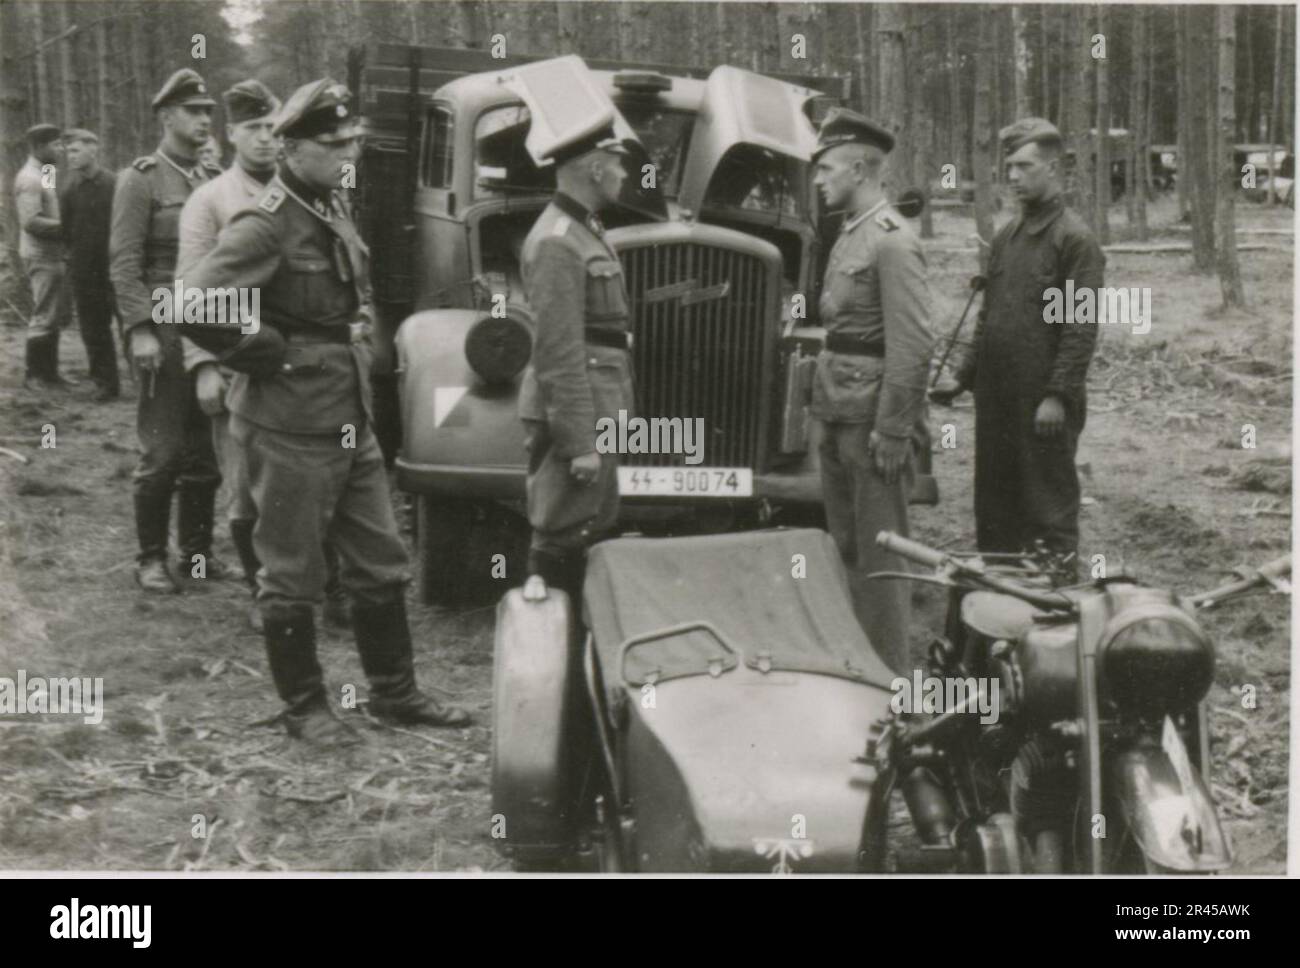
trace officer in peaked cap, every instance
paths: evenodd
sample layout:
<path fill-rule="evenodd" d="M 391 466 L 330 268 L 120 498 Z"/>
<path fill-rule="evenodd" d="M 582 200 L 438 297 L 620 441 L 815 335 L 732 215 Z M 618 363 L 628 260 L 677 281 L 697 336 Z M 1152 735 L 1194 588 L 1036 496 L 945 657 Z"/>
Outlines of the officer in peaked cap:
<path fill-rule="evenodd" d="M 529 461 L 526 485 L 528 519 L 532 528 L 526 597 L 542 597 L 548 584 L 568 592 L 574 615 L 580 615 L 580 597 L 587 546 L 609 533 L 618 520 L 618 455 L 597 453 L 597 424 L 602 418 L 617 419 L 620 410 L 631 412 L 633 405 L 628 302 L 620 260 L 606 239 L 597 213 L 617 200 L 627 174 L 622 160 L 628 149 L 615 134 L 612 109 L 586 129 L 558 135 L 550 144 L 536 143 L 531 149 L 540 161 L 556 165 L 557 192 L 529 232 L 522 249 L 522 272 L 529 305 L 535 317 L 534 349 L 520 389 L 519 412 L 524 424 Z M 534 114 L 549 110 L 544 99 L 534 103 Z"/>
<path fill-rule="evenodd" d="M 200 187 L 188 198 L 181 213 L 178 276 L 185 280 L 188 268 L 215 246 L 219 232 L 241 208 L 247 207 L 259 196 L 274 175 L 280 143 L 271 131 L 281 103 L 268 87 L 254 78 L 240 81 L 222 94 L 226 124 L 226 137 L 236 154 L 230 167 L 212 181 Z M 230 534 L 244 571 L 245 580 L 255 597 L 258 563 L 252 544 L 252 531 L 257 515 L 242 464 L 242 452 L 229 437 L 229 414 L 223 402 L 233 373 L 220 367 L 215 357 L 184 337 L 183 342 L 185 370 L 194 374 L 198 404 L 212 420 L 218 462 L 231 496 L 229 511 Z M 260 632 L 261 615 L 255 604 L 248 612 L 250 624 Z M 341 605 L 346 625 L 345 603 L 331 599 Z"/>
<path fill-rule="evenodd" d="M 152 102 L 152 108 L 155 112 L 165 107 L 174 105 L 196 107 L 215 107 L 217 102 L 209 95 L 206 84 L 201 76 L 194 69 L 182 68 L 172 74 L 155 96 Z"/>
<path fill-rule="evenodd" d="M 952 383 L 937 386 L 931 397 L 943 404 L 967 388 L 974 392 L 976 416 L 975 511 L 978 548 L 988 552 L 1033 552 L 1040 543 L 1057 558 L 1057 578 L 1067 584 L 1076 581 L 1080 490 L 1075 463 L 1077 443 L 1086 419 L 1086 377 L 1097 339 L 1096 325 L 1053 325 L 1044 321 L 1045 302 L 1072 282 L 1075 292 L 1098 291 L 1103 284 L 1105 257 L 1087 223 L 1063 202 L 1061 161 L 1064 150 L 1060 133 L 1048 120 L 1030 117 L 1017 120 L 1000 131 L 1008 185 L 1019 202 L 1020 212 L 994 235 L 986 272 L 988 280 L 972 343 Z"/>
<path fill-rule="evenodd" d="M 876 147 L 886 154 L 892 151 L 895 145 L 895 135 L 858 112 L 842 107 L 834 107 L 827 113 L 818 132 L 817 144 L 812 155 L 814 164 L 823 153 L 840 144 L 862 144 Z"/>
<path fill-rule="evenodd" d="M 241 449 L 258 516 L 251 537 L 259 561 L 258 598 L 272 679 L 286 707 L 285 723 L 292 735 L 320 744 L 355 741 L 356 735 L 333 714 L 317 655 L 313 604 L 322 600 L 327 570 L 323 545 L 327 540 L 340 556 L 340 577 L 350 599 L 353 630 L 370 691 L 370 709 L 379 717 L 417 725 L 462 726 L 472 721 L 467 712 L 423 694 L 416 685 L 411 636 L 404 602 L 409 563 L 393 512 L 383 458 L 372 427 L 369 326 L 372 318 L 367 251 L 337 191 L 357 157 L 360 127 L 349 106 L 349 90 L 327 78 L 299 87 L 283 106 L 273 129 L 284 137 L 284 160 L 256 202 L 230 219 L 213 249 L 187 270 L 186 285 L 206 290 L 222 287 L 260 290 L 261 323 L 255 334 L 214 323 L 186 327 L 188 336 L 236 373 L 227 398 L 231 436 Z"/>
<path fill-rule="evenodd" d="M 317 138 L 323 143 L 334 143 L 354 139 L 360 135 L 361 119 L 353 114 L 349 105 L 351 94 L 347 87 L 328 77 L 305 85 L 296 90 L 283 107 L 275 122 L 274 133 L 287 138 Z"/>
<path fill-rule="evenodd" d="M 119 175 L 114 195 L 110 233 L 110 274 L 119 313 L 128 337 L 139 393 L 137 423 L 142 453 L 134 475 L 134 500 L 138 542 L 137 581 L 146 592 L 165 593 L 179 590 L 166 565 L 172 493 L 179 493 L 178 526 L 182 572 L 192 578 L 225 578 L 234 573 L 211 554 L 214 501 L 220 478 L 213 448 L 210 422 L 195 400 L 193 378 L 183 369 L 180 320 L 174 317 L 170 301 L 156 304 L 152 293 L 175 288 L 180 210 L 192 191 L 222 172 L 199 161 L 199 151 L 210 135 L 213 101 L 201 76 L 187 67 L 171 75 L 151 102 L 164 132 L 157 151 L 137 159 Z"/>
<path fill-rule="evenodd" d="M 887 155 L 894 145 L 894 135 L 858 112 L 837 108 L 824 119 L 814 154 L 815 182 L 829 210 L 845 210 L 845 221 L 828 259 L 819 316 L 827 332 L 814 380 L 812 414 L 820 423 L 820 463 L 827 522 L 848 569 L 856 614 L 876 652 L 897 672 L 908 664 L 909 592 L 905 582 L 866 579 L 871 572 L 906 570 L 905 562 L 877 547 L 875 538 L 882 529 L 907 534 L 907 501 L 913 477 L 915 427 L 924 416 L 926 381 L 932 345 L 926 263 L 917 236 L 889 204 L 882 185 Z"/>

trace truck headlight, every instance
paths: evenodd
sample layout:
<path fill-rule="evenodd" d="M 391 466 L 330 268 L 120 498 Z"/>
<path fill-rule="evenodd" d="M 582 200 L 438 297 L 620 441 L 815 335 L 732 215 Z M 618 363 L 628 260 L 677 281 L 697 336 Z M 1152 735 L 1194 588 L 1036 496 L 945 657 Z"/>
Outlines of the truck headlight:
<path fill-rule="evenodd" d="M 467 360 L 475 372 L 489 384 L 509 383 L 528 365 L 532 348 L 531 332 L 525 323 L 514 317 L 499 318 L 485 316 L 472 326 L 466 336 L 464 349 Z"/>
<path fill-rule="evenodd" d="M 1107 694 L 1121 709 L 1149 716 L 1160 716 L 1199 702 L 1209 691 L 1213 680 L 1215 661 L 1214 649 L 1204 631 L 1191 615 L 1174 605 L 1149 603 L 1121 611 L 1108 624 L 1101 641 L 1099 656 Z"/>

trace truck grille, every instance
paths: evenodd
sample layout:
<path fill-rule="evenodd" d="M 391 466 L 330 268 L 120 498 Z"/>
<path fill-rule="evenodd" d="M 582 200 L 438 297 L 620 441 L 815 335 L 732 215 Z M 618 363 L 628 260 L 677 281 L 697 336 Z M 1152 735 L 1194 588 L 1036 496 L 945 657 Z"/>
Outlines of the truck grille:
<path fill-rule="evenodd" d="M 693 242 L 674 242 L 628 248 L 621 255 L 630 304 L 637 413 L 640 417 L 704 418 L 703 465 L 759 467 L 767 385 L 764 379 L 769 354 L 771 306 L 766 305 L 767 281 L 763 262 L 752 255 Z M 671 454 L 623 455 L 623 464 L 646 466 L 685 466 L 684 456 Z"/>

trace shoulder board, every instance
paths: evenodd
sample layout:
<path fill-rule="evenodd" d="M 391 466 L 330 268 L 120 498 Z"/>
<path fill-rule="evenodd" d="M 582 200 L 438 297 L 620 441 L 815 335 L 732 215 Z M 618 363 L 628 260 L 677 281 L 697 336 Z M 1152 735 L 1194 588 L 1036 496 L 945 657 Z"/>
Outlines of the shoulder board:
<path fill-rule="evenodd" d="M 132 162 L 132 167 L 143 172 L 149 170 L 157 165 L 157 158 L 152 155 L 149 155 L 138 158 Z"/>
<path fill-rule="evenodd" d="M 894 231 L 900 228 L 900 224 L 891 214 L 883 213 L 875 219 L 876 224 L 886 232 Z"/>
<path fill-rule="evenodd" d="M 564 236 L 573 220 L 567 215 L 559 215 L 555 222 L 551 234 L 555 236 Z"/>
<path fill-rule="evenodd" d="M 258 208 L 269 213 L 275 213 L 281 206 L 287 196 L 285 192 L 279 188 L 273 186 L 267 190 L 258 204 Z"/>

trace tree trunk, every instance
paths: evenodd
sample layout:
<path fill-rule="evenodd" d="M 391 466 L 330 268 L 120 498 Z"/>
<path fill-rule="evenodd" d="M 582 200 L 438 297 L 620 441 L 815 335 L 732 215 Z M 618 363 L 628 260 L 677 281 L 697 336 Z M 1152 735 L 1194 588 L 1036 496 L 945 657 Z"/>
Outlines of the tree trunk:
<path fill-rule="evenodd" d="M 557 3 L 556 8 L 557 22 L 558 54 L 580 53 L 583 36 L 583 21 L 584 5 L 577 3 Z"/>
<path fill-rule="evenodd" d="M 38 119 L 38 123 L 51 120 L 55 109 L 51 97 L 47 63 L 48 48 L 41 50 L 46 40 L 46 34 L 43 15 L 45 3 L 32 3 L 29 8 L 29 15 L 33 30 L 32 41 L 37 51 L 33 56 L 35 73 L 36 93 L 33 109 L 33 116 Z"/>
<path fill-rule="evenodd" d="M 915 133 L 907 130 L 905 11 L 902 4 L 888 3 L 878 7 L 876 38 L 876 60 L 878 67 L 879 89 L 878 101 L 873 119 L 898 136 L 899 142 L 890 165 L 897 176 L 906 179 L 911 177 L 911 159 Z"/>
<path fill-rule="evenodd" d="M 1149 238 L 1147 205 L 1151 181 L 1150 163 L 1151 121 L 1151 66 L 1155 58 L 1138 54 L 1134 59 L 1134 83 L 1138 90 L 1133 137 L 1135 148 L 1135 179 L 1136 188 L 1134 201 L 1137 239 L 1144 242 Z M 1137 36 L 1141 39 L 1135 43 L 1135 51 L 1145 51 L 1150 37 L 1149 22 L 1151 15 L 1144 7 L 1137 7 Z"/>
<path fill-rule="evenodd" d="M 1284 60 L 1284 29 L 1285 25 L 1284 8 L 1280 6 L 1276 9 L 1275 31 L 1275 45 L 1273 61 L 1273 84 L 1268 119 L 1268 131 L 1267 138 L 1270 152 L 1269 205 L 1277 204 L 1276 184 L 1274 156 L 1274 147 L 1278 142 L 1278 118 L 1283 84 Z"/>
<path fill-rule="evenodd" d="M 1126 225 L 1131 229 L 1135 221 L 1136 196 L 1138 184 L 1138 166 L 1139 140 L 1138 136 L 1140 104 L 1140 79 L 1143 69 L 1143 61 L 1147 54 L 1143 40 L 1142 30 L 1144 11 L 1138 7 L 1130 7 L 1130 68 L 1128 82 L 1127 136 L 1125 156 L 1124 179 L 1124 190 Z"/>
<path fill-rule="evenodd" d="M 1211 8 L 1188 7 L 1183 12 L 1187 30 L 1186 62 L 1187 86 L 1186 164 L 1180 163 L 1180 173 L 1185 166 L 1188 175 L 1189 199 L 1192 221 L 1193 265 L 1197 272 L 1206 273 L 1214 270 L 1215 157 L 1210 125 L 1213 114 L 1210 108 L 1215 79 L 1202 63 L 1193 63 L 1189 53 L 1195 51 L 1213 51 L 1215 11 Z"/>
<path fill-rule="evenodd" d="M 150 129 L 147 110 L 151 93 L 148 89 L 144 61 L 145 19 L 137 15 L 129 20 L 130 30 L 127 38 L 128 54 L 131 66 L 130 89 L 132 96 L 128 102 L 130 106 L 129 122 L 132 141 L 131 149 L 120 156 L 124 164 L 148 148 L 148 143 L 153 133 Z"/>
<path fill-rule="evenodd" d="M 933 217 L 929 202 L 929 191 L 932 174 L 930 161 L 932 118 L 926 107 L 924 41 L 933 22 L 933 15 L 930 8 L 914 4 L 906 9 L 908 24 L 907 69 L 907 85 L 909 94 L 908 133 L 912 145 L 910 178 L 907 187 L 915 187 L 921 191 L 925 202 L 921 217 L 920 234 L 922 238 L 934 238 Z"/>
<path fill-rule="evenodd" d="M 958 182 L 969 172 L 968 162 L 969 152 L 966 133 L 967 127 L 963 92 L 960 49 L 954 41 L 960 14 L 958 9 L 948 7 L 943 9 L 945 28 L 946 61 L 948 74 L 948 92 L 949 112 L 947 129 L 949 136 L 949 157 L 956 166 Z"/>
<path fill-rule="evenodd" d="M 1050 87 L 1049 62 L 1050 58 L 1048 34 L 1048 7 L 1041 5 L 1038 9 L 1039 23 L 1039 49 L 1038 62 L 1040 77 L 1040 96 L 1039 115 L 1046 118 L 1056 117 L 1051 108 Z"/>
<path fill-rule="evenodd" d="M 110 22 L 106 20 L 99 24 L 96 34 L 95 52 L 96 56 L 96 116 L 97 132 L 103 145 L 114 143 L 114 134 L 111 128 L 111 117 L 109 103 L 109 89 L 112 82 L 112 75 L 110 71 Z"/>
<path fill-rule="evenodd" d="M 859 110 L 870 115 L 873 111 L 876 88 L 871 72 L 872 62 L 870 58 L 870 48 L 873 24 L 873 8 L 863 4 L 855 4 L 853 8 L 854 12 L 857 44 L 857 53 L 856 58 L 859 83 Z"/>
<path fill-rule="evenodd" d="M 1188 156 L 1189 147 L 1188 114 L 1190 110 L 1190 93 L 1192 85 L 1190 71 L 1188 47 L 1190 31 L 1187 8 L 1177 7 L 1171 11 L 1175 20 L 1176 45 L 1177 107 L 1176 125 L 1177 133 L 1177 160 L 1176 187 L 1180 222 L 1190 217 L 1191 172 Z"/>
<path fill-rule="evenodd" d="M 1061 112 L 1065 125 L 1065 142 L 1073 158 L 1073 170 L 1067 182 L 1067 198 L 1074 209 L 1091 224 L 1095 224 L 1092 177 L 1094 144 L 1090 131 L 1092 125 L 1091 92 L 1092 79 L 1089 68 L 1091 60 L 1091 37 L 1085 11 L 1071 5 L 1063 11 L 1063 76 Z"/>
<path fill-rule="evenodd" d="M 994 205 L 992 177 L 993 152 L 992 145 L 994 137 L 991 115 L 992 88 L 996 54 L 993 17 L 981 16 L 979 20 L 979 45 L 976 60 L 976 72 L 973 128 L 975 181 L 975 216 L 977 233 L 980 238 L 980 270 L 986 269 L 994 231 L 993 214 Z"/>
<path fill-rule="evenodd" d="M 19 9 L 15 3 L 0 3 L 0 183 L 5 187 L 0 192 L 0 244 L 3 248 L 0 258 L 4 271 L 0 276 L 0 294 L 7 295 L 16 286 L 21 275 L 17 253 L 18 229 L 12 186 L 14 175 L 22 163 L 21 147 L 27 124 L 27 104 L 24 94 L 27 88 L 24 76 L 25 62 L 16 56 L 25 34 Z"/>
<path fill-rule="evenodd" d="M 1235 123 L 1236 7 L 1220 6 L 1213 9 L 1217 20 L 1219 157 L 1220 181 L 1216 206 L 1217 262 L 1224 308 L 1244 308 L 1245 300 L 1238 261 L 1235 233 L 1235 190 L 1240 176 L 1234 162 Z"/>
<path fill-rule="evenodd" d="M 1016 117 L 1025 117 L 1033 115 L 1030 92 L 1029 22 L 1025 8 L 1015 4 L 1011 9 L 1013 29 L 1014 59 L 1014 101 Z"/>
<path fill-rule="evenodd" d="M 1095 124 L 1096 132 L 1095 201 L 1096 205 L 1095 228 L 1100 244 L 1109 243 L 1109 210 L 1111 199 L 1110 133 L 1111 119 L 1108 60 L 1109 49 L 1105 57 L 1093 58 L 1096 80 L 1096 107 Z M 1097 9 L 1096 34 L 1105 37 L 1107 30 L 1107 8 L 1100 5 Z"/>

